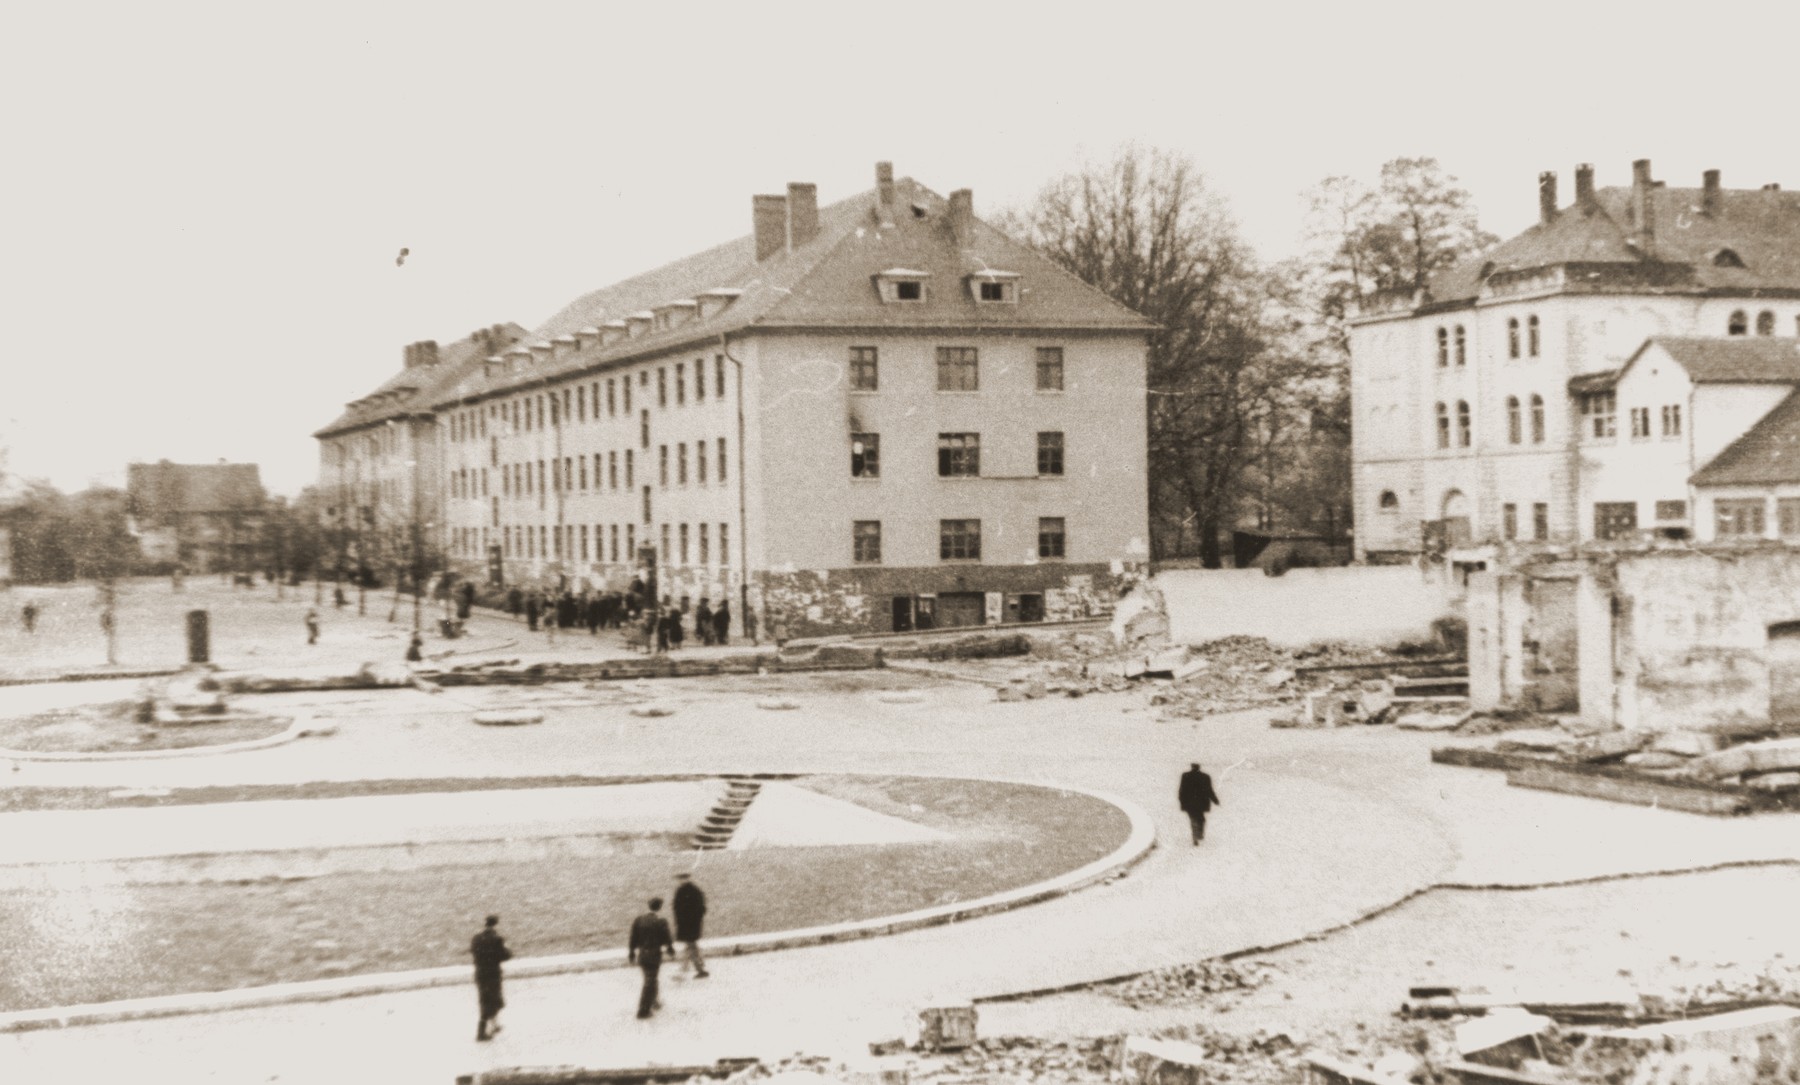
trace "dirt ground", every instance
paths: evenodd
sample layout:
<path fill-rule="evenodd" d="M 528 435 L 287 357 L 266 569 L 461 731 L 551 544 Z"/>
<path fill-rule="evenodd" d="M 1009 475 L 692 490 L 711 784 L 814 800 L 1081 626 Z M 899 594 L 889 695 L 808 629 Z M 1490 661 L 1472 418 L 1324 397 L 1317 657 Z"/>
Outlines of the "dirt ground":
<path fill-rule="evenodd" d="M 623 947 L 629 923 L 650 895 L 672 891 L 677 870 L 691 870 L 710 898 L 706 932 L 712 938 L 857 920 L 968 900 L 1048 878 L 1106 855 L 1125 839 L 1130 823 L 1118 809 L 1097 799 L 1052 789 L 964 780 L 814 777 L 811 787 L 957 835 L 942 843 L 844 847 L 776 848 L 699 854 L 683 851 L 300 878 L 182 885 L 72 886 L 60 891 L 0 892 L 0 920 L 15 951 L 12 966 L 0 971 L 0 1010 L 219 989 L 324 977 L 467 963 L 467 940 L 488 911 L 500 913 L 517 955 L 541 956 Z"/>
<path fill-rule="evenodd" d="M 105 752 L 183 749 L 261 739 L 281 733 L 291 721 L 258 716 L 235 715 L 214 719 L 200 718 L 174 725 L 138 723 L 138 701 L 116 701 L 10 718 L 0 718 L 0 749 L 40 752 Z"/>

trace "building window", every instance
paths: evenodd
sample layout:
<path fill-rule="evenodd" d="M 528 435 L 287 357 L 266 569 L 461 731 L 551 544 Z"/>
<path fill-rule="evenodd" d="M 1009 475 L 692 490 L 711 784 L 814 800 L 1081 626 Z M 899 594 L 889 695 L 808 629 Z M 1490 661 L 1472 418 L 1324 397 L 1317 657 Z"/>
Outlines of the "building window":
<path fill-rule="evenodd" d="M 923 300 L 923 282 L 916 280 L 906 280 L 893 283 L 893 300 L 904 302 L 919 302 Z"/>
<path fill-rule="evenodd" d="M 1397 511 L 1399 507 L 1399 501 L 1396 493 L 1391 490 L 1383 490 L 1379 496 L 1378 507 L 1383 511 Z"/>
<path fill-rule="evenodd" d="M 686 384 L 685 363 L 677 363 L 675 367 L 675 381 L 676 401 L 677 405 L 684 405 L 686 397 L 685 392 Z"/>
<path fill-rule="evenodd" d="M 851 474 L 853 478 L 874 479 L 879 477 L 879 433 L 851 433 Z"/>
<path fill-rule="evenodd" d="M 1510 541 L 1517 539 L 1518 527 L 1517 505 L 1513 503 L 1505 503 L 1502 508 L 1503 516 L 1503 538 Z"/>
<path fill-rule="evenodd" d="M 1776 319 L 1774 313 L 1768 310 L 1764 310 L 1758 313 L 1756 321 L 1756 335 L 1761 336 L 1774 336 Z"/>
<path fill-rule="evenodd" d="M 589 546 L 589 527 L 585 524 L 580 526 L 579 532 L 580 546 L 579 554 L 582 561 L 588 561 L 590 553 Z"/>
<path fill-rule="evenodd" d="M 1460 367 L 1466 366 L 1466 332 L 1464 326 L 1459 324 L 1454 327 L 1455 364 Z"/>
<path fill-rule="evenodd" d="M 1609 391 L 1584 394 L 1582 398 L 1582 413 L 1586 424 L 1584 428 L 1586 436 L 1592 440 L 1609 440 L 1616 437 L 1616 402 L 1615 393 Z"/>
<path fill-rule="evenodd" d="M 972 392 L 978 391 L 978 368 L 977 349 L 970 347 L 940 347 L 936 349 L 937 372 L 937 391 Z"/>
<path fill-rule="evenodd" d="M 1648 440 L 1651 435 L 1651 428 L 1650 413 L 1648 407 L 1632 407 L 1630 411 L 1631 439 L 1636 440 Z"/>
<path fill-rule="evenodd" d="M 677 446 L 678 460 L 677 466 L 678 470 L 677 479 L 678 484 L 685 486 L 688 481 L 688 446 L 686 442 L 682 442 Z"/>
<path fill-rule="evenodd" d="M 624 452 L 625 458 L 625 487 L 629 490 L 635 486 L 634 458 L 634 451 L 629 449 Z"/>
<path fill-rule="evenodd" d="M 725 483 L 727 476 L 727 447 L 725 438 L 717 438 L 717 476 L 720 483 Z"/>
<path fill-rule="evenodd" d="M 1508 356 L 1512 359 L 1519 359 L 1521 354 L 1520 321 L 1516 318 L 1509 318 L 1507 323 L 1508 343 Z"/>
<path fill-rule="evenodd" d="M 1038 545 L 1037 554 L 1040 559 L 1060 559 L 1065 557 L 1066 549 L 1066 531 L 1064 518 L 1058 517 L 1052 518 L 1047 517 L 1038 519 Z"/>
<path fill-rule="evenodd" d="M 1682 423 L 1681 408 L 1680 404 L 1666 405 L 1661 408 L 1661 430 L 1663 438 L 1671 438 L 1680 437 L 1682 430 Z"/>
<path fill-rule="evenodd" d="M 659 485 L 665 489 L 669 486 L 669 449 L 666 444 L 659 446 Z"/>
<path fill-rule="evenodd" d="M 690 553 L 689 546 L 689 526 L 686 522 L 679 525 L 679 552 L 680 564 L 684 566 L 688 565 Z"/>
<path fill-rule="evenodd" d="M 1594 505 L 1595 517 L 1595 537 L 1602 540 L 1622 538 L 1635 533 L 1637 526 L 1637 506 L 1635 502 L 1598 502 Z"/>
<path fill-rule="evenodd" d="M 1439 401 L 1436 405 L 1436 418 L 1437 448 L 1447 450 L 1450 446 L 1450 423 L 1448 409 L 1445 403 Z"/>
<path fill-rule="evenodd" d="M 668 405 L 668 375 L 666 367 L 658 367 L 657 374 L 658 407 L 665 409 Z"/>
<path fill-rule="evenodd" d="M 1036 353 L 1036 387 L 1038 391 L 1064 391 L 1064 356 L 1062 347 L 1038 347 Z"/>
<path fill-rule="evenodd" d="M 1037 434 L 1037 472 L 1039 476 L 1060 476 L 1064 474 L 1064 434 L 1059 431 L 1044 431 Z"/>
<path fill-rule="evenodd" d="M 962 520 L 940 520 L 940 559 L 946 561 L 960 560 L 973 561 L 981 558 L 981 544 L 980 523 L 978 519 Z"/>
<path fill-rule="evenodd" d="M 696 358 L 694 370 L 694 397 L 697 403 L 703 401 L 705 397 L 705 358 Z M 702 560 L 699 564 L 706 564 Z"/>
<path fill-rule="evenodd" d="M 851 390 L 857 392 L 874 392 L 878 390 L 879 381 L 878 362 L 878 347 L 851 347 L 849 360 Z"/>
<path fill-rule="evenodd" d="M 648 484 L 642 487 L 641 495 L 642 505 L 642 519 L 647 525 L 652 519 L 652 507 L 651 488 Z"/>
<path fill-rule="evenodd" d="M 1509 443 L 1516 445 L 1522 443 L 1523 437 L 1523 424 L 1521 404 L 1519 399 L 1515 396 L 1509 396 L 1506 401 L 1508 436 Z"/>
<path fill-rule="evenodd" d="M 588 488 L 588 475 L 587 458 L 584 456 L 579 459 L 579 489 L 585 492 Z"/>
<path fill-rule="evenodd" d="M 703 566 L 710 564 L 710 524 L 703 522 L 698 525 L 698 544 L 697 563 Z M 697 374 L 703 370 L 697 369 Z"/>
<path fill-rule="evenodd" d="M 1686 500 L 1660 500 L 1655 502 L 1655 517 L 1658 522 L 1681 522 L 1686 520 L 1687 514 Z"/>
<path fill-rule="evenodd" d="M 635 531 L 636 525 L 632 524 L 626 524 L 626 545 L 625 560 L 630 563 L 635 564 L 639 558 Z"/>
<path fill-rule="evenodd" d="M 708 461 L 705 441 L 695 441 L 695 455 L 696 483 L 703 486 L 707 483 L 707 465 Z"/>
<path fill-rule="evenodd" d="M 1727 334 L 1731 336 L 1742 336 L 1748 333 L 1748 316 L 1744 310 L 1736 310 L 1731 313 L 1728 319 L 1728 325 Z"/>
<path fill-rule="evenodd" d="M 670 524 L 665 523 L 660 526 L 660 561 L 663 566 L 669 566 L 672 555 Z"/>
<path fill-rule="evenodd" d="M 1543 443 L 1545 439 L 1545 406 L 1541 395 L 1533 394 L 1530 399 L 1531 421 L 1531 439 L 1534 444 Z"/>
<path fill-rule="evenodd" d="M 1449 361 L 1448 330 L 1439 326 L 1436 330 L 1437 350 L 1437 365 L 1441 368 L 1448 368 Z"/>
<path fill-rule="evenodd" d="M 643 409 L 640 413 L 640 445 L 647 450 L 650 445 L 650 431 L 649 414 L 647 409 Z"/>
<path fill-rule="evenodd" d="M 1537 541 L 1547 541 L 1549 534 L 1548 503 L 1533 503 L 1533 539 Z"/>
<path fill-rule="evenodd" d="M 1470 407 L 1467 401 L 1457 401 L 1457 418 L 1458 446 L 1466 448 L 1472 446 L 1472 424 Z"/>
<path fill-rule="evenodd" d="M 1529 315 L 1527 321 L 1527 352 L 1529 357 L 1540 357 L 1540 321 L 1538 315 Z"/>
<path fill-rule="evenodd" d="M 1781 498 L 1776 501 L 1779 534 L 1784 539 L 1793 539 L 1800 538 L 1800 498 Z"/>
<path fill-rule="evenodd" d="M 882 561 L 881 546 L 881 523 L 877 521 L 854 521 L 853 526 L 853 559 L 855 564 L 878 564 Z"/>
<path fill-rule="evenodd" d="M 722 353 L 715 356 L 715 388 L 718 396 L 723 399 L 726 389 L 726 357 Z"/>
<path fill-rule="evenodd" d="M 630 377 L 621 378 L 622 392 L 622 409 L 628 416 L 633 409 L 632 402 L 632 383 Z"/>
<path fill-rule="evenodd" d="M 609 527 L 609 536 L 610 560 L 615 563 L 620 560 L 619 531 L 619 527 L 616 523 Z"/>
<path fill-rule="evenodd" d="M 941 477 L 974 477 L 980 475 L 980 434 L 970 433 L 940 433 L 938 437 L 938 472 Z"/>
<path fill-rule="evenodd" d="M 730 566 L 729 534 L 729 527 L 727 523 L 722 522 L 718 524 L 719 562 L 720 566 Z"/>
<path fill-rule="evenodd" d="M 1718 537 L 1762 537 L 1765 532 L 1765 501 L 1760 498 L 1746 499 L 1720 499 L 1714 501 L 1716 533 Z"/>

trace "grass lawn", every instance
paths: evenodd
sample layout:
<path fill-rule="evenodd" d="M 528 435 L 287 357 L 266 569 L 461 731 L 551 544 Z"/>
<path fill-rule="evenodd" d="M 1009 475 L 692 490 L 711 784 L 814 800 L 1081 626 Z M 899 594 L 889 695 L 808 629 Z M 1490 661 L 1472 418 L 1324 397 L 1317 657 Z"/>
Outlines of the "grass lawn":
<path fill-rule="evenodd" d="M 518 956 L 539 956 L 624 946 L 629 923 L 649 896 L 673 891 L 675 871 L 690 870 L 709 896 L 706 937 L 714 938 L 876 917 L 975 898 L 1053 877 L 1111 853 L 1129 834 L 1128 818 L 1108 803 L 1051 788 L 961 780 L 819 776 L 803 779 L 804 786 L 956 834 L 950 841 L 902 845 L 757 849 L 738 852 L 631 855 L 237 883 L 89 887 L 0 894 L 0 925 L 10 932 L 9 966 L 0 972 L 0 1010 L 240 987 L 337 975 L 468 963 L 467 944 L 486 913 L 497 912 Z"/>

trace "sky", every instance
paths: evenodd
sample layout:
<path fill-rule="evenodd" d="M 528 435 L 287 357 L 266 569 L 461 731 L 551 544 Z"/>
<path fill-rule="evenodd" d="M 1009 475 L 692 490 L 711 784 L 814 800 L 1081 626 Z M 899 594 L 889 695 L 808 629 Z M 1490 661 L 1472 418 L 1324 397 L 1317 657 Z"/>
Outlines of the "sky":
<path fill-rule="evenodd" d="M 871 187 L 878 159 L 940 192 L 972 187 L 978 216 L 1027 203 L 1048 181 L 1134 144 L 1188 156 L 1268 260 L 1298 254 L 1306 188 L 1335 173 L 1372 181 L 1393 156 L 1434 156 L 1472 192 L 1486 228 L 1507 237 L 1535 219 L 1537 173 L 1556 169 L 1567 203 L 1577 162 L 1595 163 L 1598 185 L 1625 184 L 1638 157 L 1672 185 L 1698 185 L 1702 169 L 1721 168 L 1727 187 L 1800 186 L 1800 150 L 1792 125 L 1800 3 L 1542 3 L 982 4 L 917 1 L 903 5 L 759 4 L 8 4 L 0 19 L 10 56 L 0 68 L 0 306 L 8 324 L 0 367 L 0 440 L 10 472 L 69 488 L 122 482 L 128 461 L 257 462 L 273 492 L 294 494 L 317 474 L 315 431 L 399 368 L 403 345 L 509 320 L 533 328 L 580 294 L 750 231 L 750 195 L 810 180 L 827 203 Z"/>

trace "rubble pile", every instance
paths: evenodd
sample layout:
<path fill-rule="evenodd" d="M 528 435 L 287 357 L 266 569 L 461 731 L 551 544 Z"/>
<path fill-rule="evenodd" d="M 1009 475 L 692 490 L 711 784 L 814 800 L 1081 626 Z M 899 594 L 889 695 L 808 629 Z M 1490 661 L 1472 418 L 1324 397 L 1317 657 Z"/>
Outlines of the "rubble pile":
<path fill-rule="evenodd" d="M 1136 1007 L 1194 1001 L 1218 994 L 1254 990 L 1272 981 L 1276 975 L 1274 968 L 1266 964 L 1252 963 L 1241 965 L 1227 961 L 1202 961 L 1149 972 L 1105 989 L 1108 995 L 1128 1005 Z"/>

